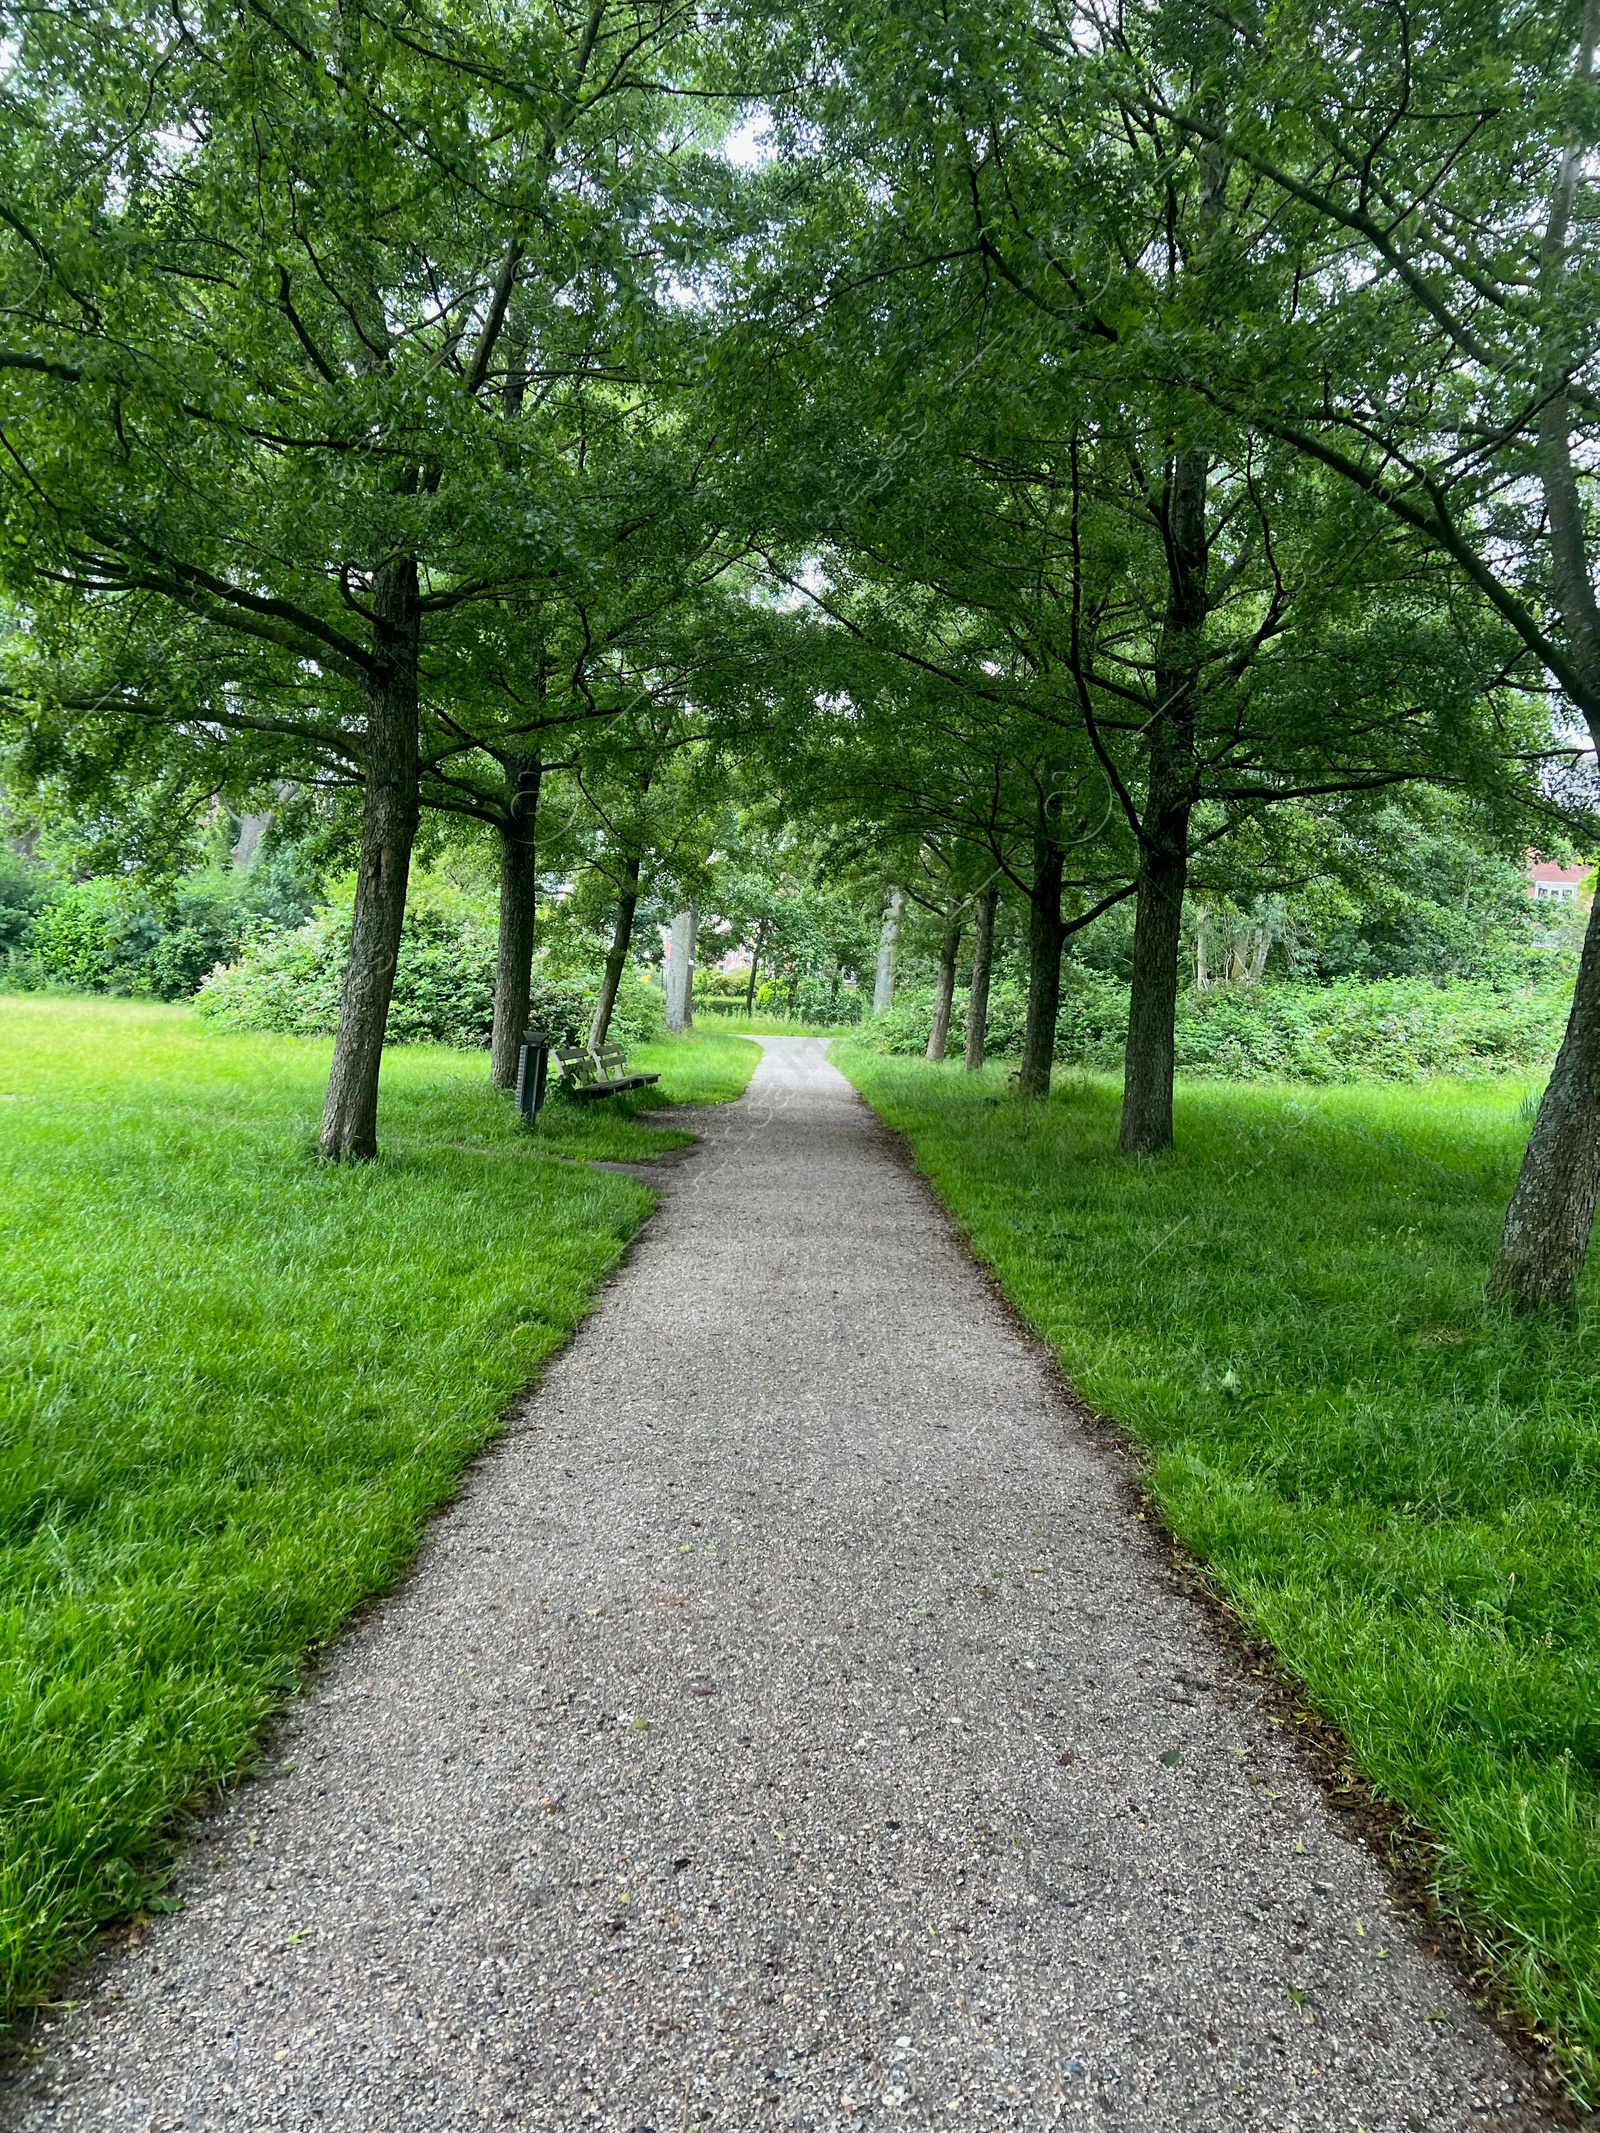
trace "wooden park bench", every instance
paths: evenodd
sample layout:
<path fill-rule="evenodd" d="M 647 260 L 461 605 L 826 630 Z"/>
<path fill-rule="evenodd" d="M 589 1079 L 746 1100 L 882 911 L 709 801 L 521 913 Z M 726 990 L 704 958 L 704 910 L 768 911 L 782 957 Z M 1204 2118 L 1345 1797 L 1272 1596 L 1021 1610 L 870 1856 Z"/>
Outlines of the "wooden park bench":
<path fill-rule="evenodd" d="M 627 1073 L 622 1047 L 607 1045 L 594 1052 L 581 1047 L 555 1046 L 552 1052 L 569 1096 L 580 1101 L 607 1097 L 659 1082 L 658 1073 Z"/>

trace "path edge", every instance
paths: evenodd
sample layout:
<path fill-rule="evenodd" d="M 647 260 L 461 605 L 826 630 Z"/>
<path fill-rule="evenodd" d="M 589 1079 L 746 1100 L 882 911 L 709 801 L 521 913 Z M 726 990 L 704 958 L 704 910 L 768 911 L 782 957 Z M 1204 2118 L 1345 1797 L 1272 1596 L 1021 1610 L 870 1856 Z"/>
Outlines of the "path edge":
<path fill-rule="evenodd" d="M 704 1136 L 696 1134 L 691 1142 L 634 1164 L 552 1154 L 545 1158 L 627 1177 L 655 1195 L 614 1259 L 597 1280 L 566 1338 L 542 1358 L 537 1372 L 510 1397 L 481 1442 L 455 1471 L 448 1490 L 425 1515 L 411 1552 L 389 1583 L 357 1600 L 330 1635 L 304 1652 L 291 1682 L 264 1714 L 248 1756 L 230 1773 L 199 1786 L 175 1807 L 147 1848 L 149 1871 L 145 1898 L 159 1898 L 182 1873 L 200 1839 L 198 1833 L 235 1793 L 286 1774 L 280 1767 L 283 1730 L 298 1706 L 315 1690 L 329 1661 L 424 1572 L 429 1547 L 442 1523 L 460 1507 L 476 1474 L 515 1441 L 536 1432 L 518 1426 L 538 1397 L 547 1371 L 568 1353 L 598 1309 L 605 1293 L 626 1271 L 671 1188 L 639 1173 L 658 1163 L 678 1170 L 704 1152 Z M 47 2031 L 70 2024 L 92 1995 L 95 1979 L 166 1915 L 145 1902 L 132 1914 L 110 1917 L 94 1930 L 43 1996 L 27 2001 L 0 2029 L 0 2107 L 16 2079 L 44 2048 L 39 2040 Z M 748 1087 L 718 1109 L 732 1109 L 745 1100 Z M 663 1110 L 699 1111 L 705 1106 L 661 1106 Z"/>
<path fill-rule="evenodd" d="M 1090 1406 L 1066 1375 L 1062 1360 L 1001 1285 L 998 1275 L 919 1161 L 908 1137 L 882 1117 L 848 1075 L 836 1069 L 880 1135 L 895 1166 L 912 1179 L 1012 1327 L 1043 1366 L 1044 1379 L 1064 1423 L 1111 1475 L 1130 1524 L 1142 1527 L 1150 1556 L 1168 1587 L 1202 1616 L 1207 1636 L 1240 1686 L 1255 1698 L 1261 1717 L 1282 1736 L 1338 1825 L 1373 1857 L 1391 1890 L 1398 1923 L 1422 1953 L 1442 1965 L 1532 2080 L 1531 2100 L 1552 2126 L 1578 2133 L 1600 2133 L 1600 2111 L 1588 2112 L 1577 2101 L 1555 2044 L 1538 2030 L 1535 2017 L 1517 2001 L 1493 1957 L 1492 1937 L 1442 1905 L 1430 1870 L 1440 1854 L 1436 1835 L 1375 1789 L 1340 1728 L 1311 1707 L 1310 1693 L 1271 1646 L 1245 1622 L 1208 1563 L 1171 1530 L 1150 1482 L 1151 1452 L 1126 1426 Z"/>

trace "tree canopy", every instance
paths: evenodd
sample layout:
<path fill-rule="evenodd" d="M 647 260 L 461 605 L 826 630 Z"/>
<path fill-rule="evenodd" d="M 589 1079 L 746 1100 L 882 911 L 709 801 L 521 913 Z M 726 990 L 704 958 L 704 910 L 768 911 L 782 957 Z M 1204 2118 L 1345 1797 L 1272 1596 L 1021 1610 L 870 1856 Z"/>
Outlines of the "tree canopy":
<path fill-rule="evenodd" d="M 157 12 L 34 8 L 18 19 L 0 111 L 0 543 L 7 785 L 89 813 L 147 865 L 186 808 L 262 811 L 318 795 L 349 832 L 358 875 L 323 1150 L 357 1160 L 376 1148 L 377 1077 L 418 827 L 429 815 L 494 840 L 500 897 L 493 1075 L 514 1079 L 544 878 L 606 937 L 593 1037 L 603 1039 L 644 909 L 719 899 L 715 934 L 788 988 L 860 986 L 925 928 L 947 1041 L 960 950 L 1026 941 L 1025 1095 L 1049 1091 L 1066 949 L 1122 926 L 1130 988 L 1121 1145 L 1144 1157 L 1172 1142 L 1175 1007 L 1187 966 L 1252 969 L 1271 930 L 1264 900 L 1361 873 L 1362 823 L 1439 818 L 1492 854 L 1592 837 L 1600 659 L 1589 488 L 1600 406 L 1594 5 L 1502 10 L 1381 0 L 1212 12 L 1173 0 L 960 0 L 948 7 L 516 0 L 314 0 L 250 11 L 181 3 Z M 1567 1295 L 1600 1197 L 1600 934 L 1584 950 L 1567 1038 L 1534 1132 L 1493 1284 L 1522 1305 Z"/>

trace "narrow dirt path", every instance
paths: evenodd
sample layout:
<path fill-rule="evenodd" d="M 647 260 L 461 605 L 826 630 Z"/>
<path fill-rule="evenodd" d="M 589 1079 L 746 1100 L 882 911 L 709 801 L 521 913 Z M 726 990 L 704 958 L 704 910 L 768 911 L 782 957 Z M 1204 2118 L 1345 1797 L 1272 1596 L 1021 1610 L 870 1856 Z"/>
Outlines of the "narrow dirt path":
<path fill-rule="evenodd" d="M 186 1908 L 104 1962 L 3 2106 L 15 2127 L 446 2129 L 501 2125 L 543 2133 L 842 2127 L 1232 2129 L 1451 2133 L 1537 2126 L 1517 2066 L 1403 1926 L 1368 1855 L 1345 1837 L 1227 1668 L 1025 1343 L 818 1042 L 777 1040 L 741 1105 L 694 1118 L 705 1140 L 575 1342 L 436 1528 L 413 1577 L 341 1646 L 276 1741 L 271 1769 L 213 1816 L 183 1878 Z"/>

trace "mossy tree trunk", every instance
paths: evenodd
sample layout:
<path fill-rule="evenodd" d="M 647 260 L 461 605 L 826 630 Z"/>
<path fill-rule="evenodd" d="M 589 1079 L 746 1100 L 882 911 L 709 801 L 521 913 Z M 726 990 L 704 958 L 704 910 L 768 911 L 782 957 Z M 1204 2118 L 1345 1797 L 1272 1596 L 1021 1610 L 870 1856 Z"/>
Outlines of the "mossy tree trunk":
<path fill-rule="evenodd" d="M 873 999 L 873 1015 L 886 1013 L 893 1003 L 895 988 L 895 966 L 898 943 L 906 900 L 905 892 L 900 887 L 891 887 L 882 921 L 876 962 Z"/>
<path fill-rule="evenodd" d="M 1501 1245 L 1489 1278 L 1487 1293 L 1521 1311 L 1568 1304 L 1588 1253 L 1600 1184 L 1600 902 L 1592 905 L 1567 1029 L 1536 1118 L 1506 1217 Z M 1573 670 L 1572 694 L 1600 748 L 1600 602 L 1596 601 L 1588 524 L 1573 457 L 1570 399 L 1558 368 L 1539 414 L 1539 469 L 1549 529 L 1551 584 Z M 1586 149 L 1573 141 L 1562 156 L 1543 241 L 1539 293 L 1559 297 L 1567 276 L 1569 235 Z M 1581 25 L 1577 75 L 1585 85 L 1592 80 L 1600 7 L 1588 0 Z"/>
<path fill-rule="evenodd" d="M 698 919 L 697 906 L 692 901 L 674 916 L 671 932 L 671 944 L 666 987 L 666 1029 L 673 1034 L 687 1034 L 693 1026 L 693 980 Z"/>
<path fill-rule="evenodd" d="M 637 854 L 631 854 L 625 862 L 612 933 L 589 1038 L 590 1049 L 596 1050 L 606 1042 L 613 1011 L 630 950 L 639 893 L 641 861 Z"/>

